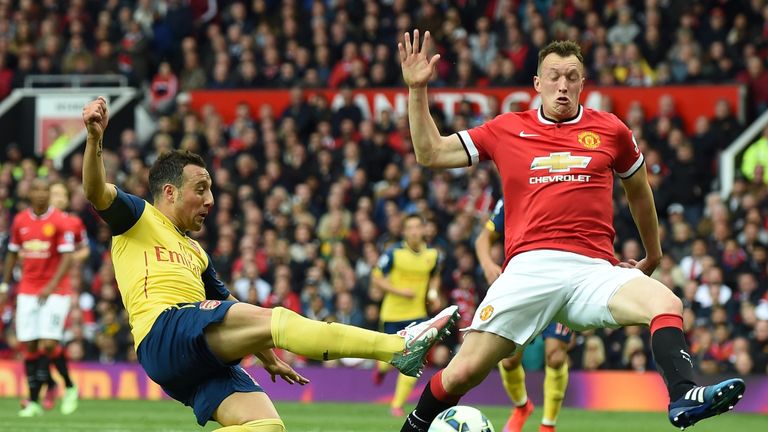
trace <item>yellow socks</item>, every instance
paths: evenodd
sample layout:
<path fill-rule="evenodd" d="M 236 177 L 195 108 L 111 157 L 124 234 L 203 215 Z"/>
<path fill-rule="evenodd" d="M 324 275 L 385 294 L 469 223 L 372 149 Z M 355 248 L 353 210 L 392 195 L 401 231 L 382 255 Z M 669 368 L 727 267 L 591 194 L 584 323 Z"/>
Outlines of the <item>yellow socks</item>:
<path fill-rule="evenodd" d="M 390 404 L 391 408 L 402 408 L 407 400 L 416 383 L 418 379 L 417 377 L 412 377 L 401 374 L 398 374 L 398 377 L 394 396 Z"/>
<path fill-rule="evenodd" d="M 522 406 L 526 404 L 528 399 L 525 383 L 525 373 L 522 365 L 519 365 L 515 368 L 511 370 L 506 370 L 499 362 L 499 368 L 501 375 L 503 385 L 510 399 L 515 406 Z"/>
<path fill-rule="evenodd" d="M 394 354 L 403 350 L 405 346 L 404 339 L 399 336 L 380 333 L 346 325 L 310 320 L 282 307 L 273 308 L 271 323 L 272 338 L 275 346 L 312 359 L 325 360 L 341 358 L 361 358 L 374 359 L 386 362 L 391 361 Z"/>
<path fill-rule="evenodd" d="M 542 424 L 552 426 L 556 424 L 557 418 L 561 409 L 569 378 L 569 370 L 567 362 L 558 369 L 554 369 L 548 366 L 546 368 L 544 384 L 544 399 Z"/>
<path fill-rule="evenodd" d="M 213 432 L 285 432 L 285 427 L 281 419 L 266 419 L 262 420 L 251 421 L 241 425 L 237 425 L 229 426 L 217 429 Z"/>

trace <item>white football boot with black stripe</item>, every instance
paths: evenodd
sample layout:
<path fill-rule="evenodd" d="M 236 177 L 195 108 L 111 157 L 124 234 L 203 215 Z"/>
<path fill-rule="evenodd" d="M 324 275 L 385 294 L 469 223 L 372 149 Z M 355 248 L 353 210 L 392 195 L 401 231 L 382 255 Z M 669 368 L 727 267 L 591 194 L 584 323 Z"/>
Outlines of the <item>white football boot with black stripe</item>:
<path fill-rule="evenodd" d="M 683 430 L 701 420 L 710 417 L 732 410 L 742 397 L 745 390 L 745 382 L 741 379 L 736 378 L 723 381 L 715 385 L 694 387 L 680 398 L 669 405 L 669 419 L 672 424 Z"/>

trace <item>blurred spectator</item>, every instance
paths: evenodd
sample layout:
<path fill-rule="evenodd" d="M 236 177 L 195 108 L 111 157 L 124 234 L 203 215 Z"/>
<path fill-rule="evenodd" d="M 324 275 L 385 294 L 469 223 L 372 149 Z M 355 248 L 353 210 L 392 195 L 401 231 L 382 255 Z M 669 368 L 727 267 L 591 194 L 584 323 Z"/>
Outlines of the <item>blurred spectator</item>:
<path fill-rule="evenodd" d="M 758 140 L 749 145 L 744 153 L 741 166 L 741 172 L 748 181 L 759 183 L 768 183 L 768 175 L 766 175 L 766 169 L 768 169 L 768 127 L 766 127 Z"/>

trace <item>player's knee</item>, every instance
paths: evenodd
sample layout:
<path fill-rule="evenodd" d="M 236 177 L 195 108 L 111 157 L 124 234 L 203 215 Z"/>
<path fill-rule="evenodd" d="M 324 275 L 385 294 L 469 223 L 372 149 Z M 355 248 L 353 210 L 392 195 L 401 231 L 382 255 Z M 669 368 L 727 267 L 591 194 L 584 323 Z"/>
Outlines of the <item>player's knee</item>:
<path fill-rule="evenodd" d="M 510 371 L 515 369 L 520 366 L 521 362 L 521 356 L 517 355 L 513 355 L 515 356 L 505 358 L 505 359 L 501 360 L 501 365 L 505 370 Z"/>
<path fill-rule="evenodd" d="M 657 310 L 654 315 L 665 314 L 669 314 L 682 315 L 683 309 L 683 305 L 681 299 L 679 298 L 670 291 L 668 291 L 666 295 L 658 302 Z"/>
<path fill-rule="evenodd" d="M 461 362 L 445 369 L 443 373 L 443 382 L 445 386 L 445 390 L 449 393 L 456 394 L 464 394 L 480 383 L 487 375 L 489 371 L 484 368 L 480 363 L 474 362 Z"/>
<path fill-rule="evenodd" d="M 546 355 L 545 361 L 547 366 L 553 369 L 559 369 L 566 363 L 567 359 L 567 354 L 566 350 L 561 347 L 558 347 L 553 349 L 547 350 Z"/>
<path fill-rule="evenodd" d="M 40 348 L 48 354 L 52 354 L 55 350 L 58 344 L 58 341 L 50 340 L 45 340 L 40 342 Z"/>

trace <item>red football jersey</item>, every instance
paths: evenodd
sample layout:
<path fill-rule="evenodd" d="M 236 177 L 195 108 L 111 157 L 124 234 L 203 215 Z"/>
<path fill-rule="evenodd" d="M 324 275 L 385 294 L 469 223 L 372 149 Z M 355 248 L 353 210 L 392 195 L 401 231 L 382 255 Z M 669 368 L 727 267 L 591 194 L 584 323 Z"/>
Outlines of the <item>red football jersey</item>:
<path fill-rule="evenodd" d="M 44 214 L 38 217 L 29 209 L 18 214 L 14 218 L 11 228 L 11 235 L 8 247 L 10 251 L 18 253 L 22 263 L 22 276 L 16 292 L 23 294 L 37 295 L 52 278 L 55 274 L 62 259 L 62 253 L 74 252 L 74 235 L 69 228 L 70 222 L 67 215 L 59 210 L 52 207 Z M 60 282 L 54 293 L 58 294 L 67 295 L 71 292 L 69 278 L 65 276 Z"/>
<path fill-rule="evenodd" d="M 558 123 L 547 119 L 540 110 L 533 110 L 503 114 L 476 128 L 458 134 L 473 164 L 480 160 L 494 160 L 501 176 L 505 207 L 505 253 L 507 261 L 516 254 L 530 250 L 551 249 L 567 251 L 616 263 L 613 246 L 614 235 L 612 193 L 615 173 L 622 178 L 628 178 L 642 166 L 643 157 L 630 130 L 613 114 L 580 107 L 578 115 L 573 119 Z"/>

